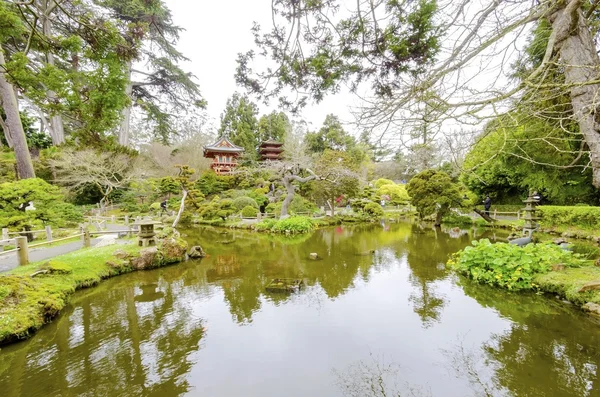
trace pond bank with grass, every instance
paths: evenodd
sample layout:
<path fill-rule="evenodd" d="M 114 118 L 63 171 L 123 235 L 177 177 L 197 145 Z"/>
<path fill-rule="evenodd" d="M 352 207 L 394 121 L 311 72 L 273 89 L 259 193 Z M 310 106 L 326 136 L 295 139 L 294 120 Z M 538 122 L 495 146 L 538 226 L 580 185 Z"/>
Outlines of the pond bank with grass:
<path fill-rule="evenodd" d="M 493 243 L 486 239 L 473 241 L 471 245 L 452 255 L 451 259 L 447 262 L 448 266 L 459 273 L 479 283 L 514 291 L 531 291 L 552 294 L 596 315 L 600 315 L 600 259 L 592 260 L 587 260 L 581 256 L 550 242 L 535 244 L 529 244 L 523 247 L 505 243 Z"/>
<path fill-rule="evenodd" d="M 178 237 L 168 237 L 158 241 L 157 247 L 141 249 L 134 242 L 126 245 L 112 245 L 99 248 L 86 248 L 56 257 L 50 260 L 33 263 L 12 270 L 0 276 L 0 345 L 10 343 L 29 338 L 41 327 L 52 320 L 68 304 L 70 296 L 77 290 L 93 286 L 105 279 L 129 272 L 160 267 L 184 260 L 188 243 Z"/>

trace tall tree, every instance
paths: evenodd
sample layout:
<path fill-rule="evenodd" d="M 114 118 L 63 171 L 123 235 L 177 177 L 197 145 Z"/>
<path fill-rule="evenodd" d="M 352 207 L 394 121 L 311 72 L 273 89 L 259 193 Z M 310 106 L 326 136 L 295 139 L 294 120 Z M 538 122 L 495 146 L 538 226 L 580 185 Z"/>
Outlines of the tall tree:
<path fill-rule="evenodd" d="M 221 115 L 221 124 L 218 131 L 219 137 L 226 136 L 235 144 L 242 147 L 246 150 L 245 154 L 246 158 L 252 160 L 256 159 L 256 152 L 259 142 L 257 113 L 258 115 L 258 107 L 245 96 L 235 93 L 232 97 L 227 100 L 226 106 L 224 111 Z"/>
<path fill-rule="evenodd" d="M 328 114 L 325 119 L 322 126 L 318 132 L 306 133 L 307 148 L 310 153 L 321 153 L 326 150 L 339 151 L 347 151 L 353 148 L 356 144 L 355 139 L 345 131 L 338 117 L 333 114 Z"/>
<path fill-rule="evenodd" d="M 271 139 L 283 143 L 287 132 L 292 128 L 290 121 L 286 114 L 283 112 L 272 111 L 270 114 L 261 116 L 258 123 L 258 130 L 259 140 L 262 142 Z"/>
<path fill-rule="evenodd" d="M 1 124 L 8 142 L 10 142 L 15 152 L 17 173 L 20 179 L 34 178 L 35 174 L 20 117 L 16 94 L 13 86 L 7 78 L 6 67 L 6 60 L 4 52 L 5 43 L 11 38 L 21 36 L 24 32 L 24 28 L 17 14 L 8 6 L 4 2 L 0 4 L 0 99 L 6 118 Z"/>
<path fill-rule="evenodd" d="M 6 69 L 12 83 L 27 104 L 37 110 L 43 125 L 50 133 L 55 144 L 64 143 L 66 127 L 65 120 L 69 120 L 69 130 L 83 143 L 98 143 L 105 137 L 105 133 L 118 122 L 120 111 L 126 103 L 124 65 L 137 51 L 135 32 L 120 33 L 113 22 L 95 8 L 90 1 L 77 1 L 34 0 L 26 2 L 13 1 L 10 6 L 13 13 L 18 14 L 25 28 L 22 34 L 13 36 L 4 42 Z"/>
<path fill-rule="evenodd" d="M 142 45 L 136 58 L 127 63 L 127 86 L 126 91 L 131 100 L 130 104 L 123 108 L 119 134 L 119 143 L 125 146 L 129 144 L 130 121 L 132 106 L 135 106 L 145 114 L 145 119 L 153 128 L 154 134 L 163 143 L 168 143 L 176 132 L 172 127 L 175 116 L 207 105 L 192 74 L 183 71 L 177 63 L 189 60 L 175 47 L 182 29 L 173 23 L 171 12 L 162 0 L 96 0 L 98 4 L 110 9 L 114 19 L 120 20 L 121 29 L 126 32 L 134 26 Z M 138 61 L 135 65 L 133 61 Z"/>
<path fill-rule="evenodd" d="M 598 1 L 566 0 L 505 0 L 474 2 L 467 0 L 410 0 L 359 1 L 341 17 L 334 15 L 342 1 L 281 0 L 273 3 L 275 26 L 271 32 L 263 34 L 257 25 L 254 30 L 261 53 L 274 59 L 279 65 L 257 74 L 251 70 L 252 52 L 240 55 L 237 76 L 238 81 L 253 91 L 268 97 L 280 95 L 285 87 L 307 92 L 318 102 L 326 93 L 337 92 L 343 82 L 349 82 L 352 89 L 365 80 L 372 84 L 373 99 L 363 107 L 361 120 L 364 124 L 381 126 L 402 134 L 411 133 L 404 127 L 414 114 L 422 115 L 434 109 L 436 121 L 451 119 L 467 123 L 479 123 L 491 114 L 505 112 L 515 100 L 522 98 L 523 90 L 552 87 L 569 95 L 573 110 L 573 118 L 577 123 L 593 173 L 593 185 L 600 189 L 600 121 L 596 118 L 600 88 L 597 77 L 600 61 L 594 41 L 598 25 Z M 510 62 L 523 50 L 524 37 L 542 20 L 547 20 L 550 32 L 540 64 L 518 80 L 512 79 L 512 70 L 501 63 Z M 564 72 L 564 80 L 549 79 L 549 72 L 556 64 Z M 281 23 L 285 20 L 292 22 L 289 29 Z"/>

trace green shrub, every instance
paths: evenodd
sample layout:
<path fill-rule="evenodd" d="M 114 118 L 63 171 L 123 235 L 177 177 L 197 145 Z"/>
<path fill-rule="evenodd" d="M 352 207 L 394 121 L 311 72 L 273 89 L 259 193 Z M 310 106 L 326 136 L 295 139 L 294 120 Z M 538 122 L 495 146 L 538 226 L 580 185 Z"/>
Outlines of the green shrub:
<path fill-rule="evenodd" d="M 524 247 L 506 243 L 500 243 L 492 244 L 488 239 L 473 241 L 472 245 L 454 254 L 448 263 L 451 268 L 464 275 L 476 281 L 513 290 L 524 290 L 533 289 L 539 287 L 533 282 L 536 275 L 549 272 L 554 264 L 562 263 L 567 266 L 575 266 L 580 263 L 576 255 L 553 244 L 530 244 Z"/>
<path fill-rule="evenodd" d="M 539 206 L 538 209 L 542 218 L 541 223 L 545 226 L 577 226 L 582 228 L 595 229 L 600 228 L 600 207 L 584 206 Z"/>
<path fill-rule="evenodd" d="M 82 209 L 72 204 L 64 202 L 59 202 L 52 205 L 49 210 L 53 214 L 52 218 L 55 219 L 54 224 L 60 227 L 73 226 L 79 223 L 83 222 L 83 213 Z"/>
<path fill-rule="evenodd" d="M 149 208 L 156 211 L 156 210 L 160 210 L 160 204 L 162 203 L 158 202 L 153 202 L 155 203 L 150 204 Z"/>
<path fill-rule="evenodd" d="M 444 219 L 444 223 L 462 225 L 469 225 L 473 224 L 473 220 L 471 217 L 462 215 L 458 215 L 458 214 L 454 212 L 450 212 Z"/>
<path fill-rule="evenodd" d="M 280 215 L 282 203 L 280 202 L 276 202 L 278 203 L 269 203 L 266 207 L 266 209 L 265 209 L 267 213 L 273 213 L 277 216 L 279 216 Z"/>
<path fill-rule="evenodd" d="M 364 199 L 355 200 L 351 200 L 351 208 L 356 212 L 364 212 L 364 209 L 367 204 L 374 203 L 373 201 L 369 199 L 363 198 Z"/>
<path fill-rule="evenodd" d="M 317 206 L 312 202 L 297 194 L 296 194 L 293 199 L 288 208 L 289 214 L 308 213 L 312 214 L 317 210 Z"/>
<path fill-rule="evenodd" d="M 289 233 L 293 234 L 306 233 L 311 231 L 315 228 L 311 218 L 304 216 L 292 216 L 287 218 L 278 220 L 270 230 L 277 233 Z"/>
<path fill-rule="evenodd" d="M 249 206 L 258 209 L 258 205 L 256 201 L 252 198 L 244 196 L 243 196 L 235 198 L 232 202 L 232 204 L 236 211 L 239 211 Z"/>
<path fill-rule="evenodd" d="M 209 203 L 203 206 L 200 212 L 201 217 L 206 220 L 220 219 L 224 220 L 235 212 L 233 205 L 233 200 L 229 199 L 224 199 L 222 200 L 217 196 Z"/>
<path fill-rule="evenodd" d="M 268 218 L 263 220 L 255 225 L 255 230 L 260 231 L 270 231 L 277 222 L 277 220 L 272 218 Z"/>
<path fill-rule="evenodd" d="M 249 218 L 254 218 L 256 217 L 258 213 L 258 209 L 252 206 L 245 206 L 241 211 L 241 213 L 242 217 Z"/>
<path fill-rule="evenodd" d="M 372 202 L 365 204 L 363 211 L 371 216 L 377 217 L 381 217 L 384 215 L 384 211 L 380 205 L 373 202 Z"/>

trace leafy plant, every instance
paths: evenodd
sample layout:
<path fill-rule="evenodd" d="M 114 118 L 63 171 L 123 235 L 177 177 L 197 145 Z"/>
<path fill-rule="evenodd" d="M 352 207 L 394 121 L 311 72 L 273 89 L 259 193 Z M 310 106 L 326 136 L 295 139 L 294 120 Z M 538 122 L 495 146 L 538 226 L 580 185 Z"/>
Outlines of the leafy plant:
<path fill-rule="evenodd" d="M 244 196 L 236 198 L 235 198 L 232 203 L 232 204 L 236 211 L 239 211 L 243 209 L 248 206 L 253 208 L 258 209 L 258 205 L 256 201 L 252 198 Z"/>
<path fill-rule="evenodd" d="M 539 286 L 533 281 L 537 275 L 549 272 L 554 264 L 562 263 L 567 266 L 576 266 L 580 263 L 576 255 L 553 244 L 532 244 L 522 247 L 513 244 L 501 243 L 492 244 L 488 239 L 473 241 L 472 245 L 454 254 L 447 264 L 456 271 L 478 282 L 501 287 L 511 290 L 524 290 L 535 289 Z"/>
<path fill-rule="evenodd" d="M 576 226 L 588 229 L 600 229 L 600 207 L 584 206 L 542 206 L 538 207 L 542 217 L 542 223 L 546 226 Z"/>
<path fill-rule="evenodd" d="M 384 215 L 384 211 L 381 206 L 373 202 L 370 202 L 365 205 L 363 209 L 364 212 L 374 217 L 381 217 Z"/>
<path fill-rule="evenodd" d="M 248 218 L 252 218 L 256 217 L 258 213 L 258 209 L 253 206 L 245 206 L 241 211 L 241 212 L 242 217 Z"/>
<path fill-rule="evenodd" d="M 311 232 L 314 228 L 314 224 L 311 218 L 304 216 L 291 216 L 291 217 L 279 220 L 272 226 L 271 231 L 277 233 L 286 233 L 297 234 Z"/>

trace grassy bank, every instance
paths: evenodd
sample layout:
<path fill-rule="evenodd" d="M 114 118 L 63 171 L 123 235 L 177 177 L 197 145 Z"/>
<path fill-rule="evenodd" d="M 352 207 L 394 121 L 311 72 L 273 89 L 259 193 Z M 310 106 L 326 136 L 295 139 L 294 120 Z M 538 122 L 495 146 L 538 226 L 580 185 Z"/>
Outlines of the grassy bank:
<path fill-rule="evenodd" d="M 515 291 L 534 291 L 557 295 L 575 304 L 600 314 L 600 285 L 594 285 L 600 282 L 600 267 L 594 265 L 594 261 L 584 260 L 579 256 L 552 243 L 530 244 L 524 247 L 503 243 L 492 244 L 489 240 L 474 241 L 472 245 L 454 254 L 448 262 L 449 266 L 459 273 L 480 283 Z"/>
<path fill-rule="evenodd" d="M 41 261 L 17 268 L 0 276 L 0 345 L 28 338 L 39 328 L 53 319 L 68 304 L 69 298 L 76 290 L 93 286 L 104 279 L 132 271 L 158 267 L 182 260 L 187 246 L 181 239 L 169 239 L 160 241 L 156 250 L 150 250 L 141 255 L 141 250 L 136 244 L 114 245 L 98 248 L 87 248 L 56 257 L 49 261 Z"/>

